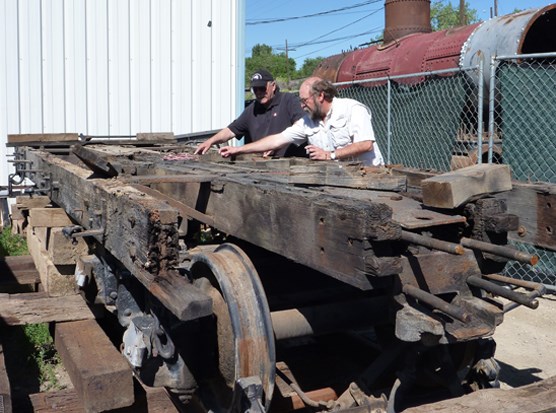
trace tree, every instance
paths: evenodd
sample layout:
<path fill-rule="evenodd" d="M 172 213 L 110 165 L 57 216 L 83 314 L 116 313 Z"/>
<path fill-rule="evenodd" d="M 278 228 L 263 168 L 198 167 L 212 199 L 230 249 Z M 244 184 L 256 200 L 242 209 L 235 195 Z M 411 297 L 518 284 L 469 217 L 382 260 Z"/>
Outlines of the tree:
<path fill-rule="evenodd" d="M 442 0 L 435 0 L 431 5 L 431 24 L 433 31 L 445 30 L 454 27 L 460 26 L 459 6 L 453 6 L 450 2 L 446 3 Z M 464 8 L 465 24 L 472 24 L 479 21 L 477 9 L 471 9 L 469 5 L 466 1 Z"/>
<path fill-rule="evenodd" d="M 310 77 L 315 69 L 324 59 L 323 57 L 318 57 L 316 58 L 311 58 L 305 59 L 301 68 L 296 74 L 297 79 L 298 78 L 303 78 Z"/>
<path fill-rule="evenodd" d="M 245 75 L 246 86 L 249 84 L 250 77 L 257 69 L 264 68 L 271 72 L 276 79 L 286 80 L 294 74 L 296 69 L 296 63 L 294 59 L 286 57 L 285 53 L 275 54 L 272 51 L 272 47 L 264 44 L 257 44 L 252 49 L 252 57 L 246 58 L 245 65 L 246 70 Z"/>

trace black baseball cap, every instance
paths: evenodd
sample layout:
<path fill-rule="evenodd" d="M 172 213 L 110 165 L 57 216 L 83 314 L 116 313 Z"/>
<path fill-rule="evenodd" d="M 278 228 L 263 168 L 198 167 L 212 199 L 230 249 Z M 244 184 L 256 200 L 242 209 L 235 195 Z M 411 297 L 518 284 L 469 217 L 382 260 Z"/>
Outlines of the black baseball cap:
<path fill-rule="evenodd" d="M 251 77 L 251 87 L 266 87 L 267 82 L 271 81 L 275 80 L 274 79 L 271 73 L 264 69 L 258 69 Z"/>

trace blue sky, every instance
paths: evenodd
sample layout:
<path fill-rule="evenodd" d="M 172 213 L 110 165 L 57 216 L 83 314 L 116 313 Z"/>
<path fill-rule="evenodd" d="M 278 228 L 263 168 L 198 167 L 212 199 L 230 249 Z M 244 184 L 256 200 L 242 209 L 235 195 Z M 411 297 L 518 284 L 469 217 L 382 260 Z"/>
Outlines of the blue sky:
<path fill-rule="evenodd" d="M 382 33 L 384 25 L 384 0 L 269 0 L 265 1 L 255 0 L 246 0 L 246 20 L 245 47 L 246 57 L 251 56 L 251 50 L 254 45 L 260 43 L 272 46 L 275 52 L 284 51 L 287 39 L 289 57 L 295 58 L 298 70 L 306 58 L 326 57 L 357 46 Z M 553 3 L 555 1 L 543 0 L 498 0 L 498 15 L 504 15 L 517 9 L 525 9 L 542 7 Z M 470 7 L 476 9 L 481 20 L 490 19 L 490 10 L 495 0 L 466 0 Z M 287 21 L 267 24 L 248 24 L 257 21 L 283 18 Z M 292 19 L 291 18 L 321 13 L 340 9 L 345 9 L 334 13 L 307 18 Z M 460 5 L 458 0 L 444 0 L 445 3 L 451 2 L 454 6 Z M 363 4 L 360 8 L 352 6 Z"/>

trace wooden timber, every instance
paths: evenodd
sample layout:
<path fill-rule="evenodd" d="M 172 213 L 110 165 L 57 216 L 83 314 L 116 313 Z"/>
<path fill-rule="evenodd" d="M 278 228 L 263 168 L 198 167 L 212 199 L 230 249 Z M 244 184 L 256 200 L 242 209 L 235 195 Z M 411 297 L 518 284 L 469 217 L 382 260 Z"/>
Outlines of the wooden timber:
<path fill-rule="evenodd" d="M 117 409 L 115 412 L 120 413 L 178 413 L 180 410 L 176 407 L 165 389 L 160 388 L 146 389 L 139 389 L 140 385 L 135 385 L 135 402 L 130 406 Z M 33 408 L 32 413 L 55 413 L 59 412 L 74 413 L 83 413 L 84 411 L 81 401 L 75 390 L 63 390 L 59 391 L 33 394 L 29 396 Z"/>
<path fill-rule="evenodd" d="M 7 138 L 7 142 L 10 143 L 39 142 L 59 142 L 78 141 L 79 137 L 77 133 L 55 133 L 51 134 L 9 134 Z"/>
<path fill-rule="evenodd" d="M 43 293 L 23 293 L 21 294 L 0 294 L 0 322 L 6 325 L 10 326 L 43 323 L 55 321 L 68 321 L 93 319 L 96 317 L 80 295 L 76 295 L 61 297 L 50 297 Z"/>
<path fill-rule="evenodd" d="M 32 227 L 61 227 L 73 225 L 72 221 L 67 215 L 65 211 L 61 208 L 32 208 L 29 212 L 29 225 Z"/>
<path fill-rule="evenodd" d="M 54 264 L 50 258 L 46 249 L 46 243 L 47 227 L 38 227 L 36 228 L 28 228 L 27 235 L 27 242 L 28 248 L 38 271 L 43 288 L 51 296 L 59 296 L 76 294 L 76 286 L 75 279 L 72 272 L 62 274 Z"/>
<path fill-rule="evenodd" d="M 460 206 L 465 203 L 482 195 L 512 190 L 510 170 L 508 165 L 481 164 L 468 167 L 426 179 L 421 182 L 422 187 L 423 203 L 431 207 L 452 209 Z"/>
<path fill-rule="evenodd" d="M 0 285 L 11 285 L 15 284 L 19 285 L 26 284 L 36 284 L 40 282 L 39 274 L 36 268 L 33 259 L 29 254 L 24 256 L 20 256 L 0 257 Z"/>
<path fill-rule="evenodd" d="M 508 213 L 519 216 L 519 223 L 520 227 L 518 231 L 509 233 L 508 236 L 511 240 L 527 243 L 551 250 L 556 252 L 556 184 L 541 183 L 537 184 L 530 184 L 513 182 L 513 190 L 509 192 L 497 195 L 497 198 L 504 199 L 507 205 Z"/>
<path fill-rule="evenodd" d="M 0 339 L 0 412 L 5 413 L 12 413 L 11 389 L 10 384 L 6 370 L 3 346 Z"/>
<path fill-rule="evenodd" d="M 28 210 L 34 208 L 43 208 L 49 206 L 51 202 L 49 196 L 39 195 L 35 195 L 31 196 L 16 196 L 16 201 L 15 206 L 21 210 Z"/>
<path fill-rule="evenodd" d="M 508 390 L 494 389 L 486 389 L 475 392 L 462 397 L 446 400 L 439 402 L 406 409 L 405 408 L 404 413 L 474 413 L 478 412 L 485 413 L 529 413 L 554 412 L 556 408 L 556 377 L 552 377 L 523 387 Z"/>
<path fill-rule="evenodd" d="M 120 182 L 91 178 L 90 171 L 44 152 L 29 152 L 37 164 L 49 168 L 53 181 L 64 182 L 52 195 L 54 203 L 63 206 L 71 217 L 86 229 L 102 229 L 104 233 L 93 236 L 108 250 L 156 297 L 182 321 L 212 314 L 212 304 L 210 298 L 203 294 L 187 280 L 171 269 L 178 261 L 178 212 L 167 204 Z M 110 224 L 117 221 L 117 225 Z"/>
<path fill-rule="evenodd" d="M 65 323 L 56 323 L 55 330 L 55 345 L 83 405 L 85 412 L 99 412 L 132 405 L 134 401 L 132 374 L 128 364 L 122 355 L 113 345 L 103 331 L 94 320 L 85 320 Z"/>

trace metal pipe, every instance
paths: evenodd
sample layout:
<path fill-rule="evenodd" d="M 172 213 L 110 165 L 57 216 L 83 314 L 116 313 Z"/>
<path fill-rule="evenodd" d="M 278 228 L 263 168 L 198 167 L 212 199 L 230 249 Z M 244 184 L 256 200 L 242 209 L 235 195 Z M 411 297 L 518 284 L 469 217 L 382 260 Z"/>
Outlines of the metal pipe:
<path fill-rule="evenodd" d="M 494 281 L 505 283 L 519 287 L 525 288 L 531 291 L 524 296 L 528 297 L 531 301 L 532 300 L 545 294 L 547 290 L 546 286 L 542 284 L 529 281 L 522 280 L 516 279 L 509 277 L 503 276 L 499 274 L 489 274 L 487 275 L 483 275 L 483 277 Z M 513 309 L 519 306 L 519 303 L 513 302 L 504 305 L 504 312 L 508 312 Z"/>
<path fill-rule="evenodd" d="M 477 118 L 478 116 L 477 133 L 477 162 L 479 165 L 482 164 L 483 125 L 483 115 L 484 83 L 483 79 L 484 65 L 484 55 L 481 54 L 479 63 L 478 102 L 477 109 L 478 107 Z"/>
<path fill-rule="evenodd" d="M 387 91 L 387 161 L 387 165 L 391 165 L 391 144 L 392 126 L 392 122 L 391 118 L 392 112 L 391 107 L 392 103 L 391 88 L 391 80 L 389 79 L 387 83 L 388 88 Z"/>
<path fill-rule="evenodd" d="M 429 248 L 446 252 L 457 255 L 463 255 L 465 251 L 462 245 L 441 240 L 406 231 L 402 231 L 401 238 L 402 240 L 418 245 L 424 246 Z"/>
<path fill-rule="evenodd" d="M 375 298 L 366 298 L 344 302 L 337 302 L 309 307 L 289 309 L 271 312 L 271 316 L 275 339 L 280 340 L 355 329 L 372 326 L 381 321 L 385 321 L 384 310 L 388 304 L 388 297 L 377 297 Z"/>
<path fill-rule="evenodd" d="M 452 73 L 465 73 L 465 71 L 474 70 L 479 66 L 469 66 L 469 67 L 444 69 L 431 71 L 427 71 L 415 73 L 401 75 L 385 76 L 377 78 L 359 80 L 339 82 L 334 82 L 334 86 L 346 86 L 359 84 L 373 82 L 385 82 L 383 81 L 402 79 L 418 77 L 440 75 Z"/>
<path fill-rule="evenodd" d="M 536 265 L 538 263 L 539 257 L 504 245 L 497 245 L 465 237 L 460 240 L 462 246 L 483 251 L 491 254 L 510 259 L 525 263 L 532 265 Z"/>
<path fill-rule="evenodd" d="M 466 279 L 468 284 L 485 290 L 486 291 L 505 298 L 533 309 L 537 308 L 539 304 L 537 300 L 533 298 L 533 299 L 524 294 L 516 292 L 503 286 L 493 283 L 477 276 L 471 276 Z"/>
<path fill-rule="evenodd" d="M 468 323 L 471 319 L 471 315 L 462 309 L 451 304 L 430 293 L 408 284 L 405 284 L 402 289 L 405 294 L 413 297 L 424 303 L 429 305 L 458 320 L 464 323 Z"/>
<path fill-rule="evenodd" d="M 495 116 L 494 112 L 495 110 L 495 87 L 496 89 L 495 80 L 496 72 L 495 59 L 494 55 L 491 59 L 489 93 L 489 127 L 488 131 L 489 137 L 488 163 L 491 164 L 492 162 L 492 153 L 494 142 L 494 138 Z"/>

